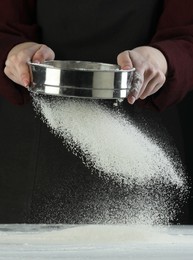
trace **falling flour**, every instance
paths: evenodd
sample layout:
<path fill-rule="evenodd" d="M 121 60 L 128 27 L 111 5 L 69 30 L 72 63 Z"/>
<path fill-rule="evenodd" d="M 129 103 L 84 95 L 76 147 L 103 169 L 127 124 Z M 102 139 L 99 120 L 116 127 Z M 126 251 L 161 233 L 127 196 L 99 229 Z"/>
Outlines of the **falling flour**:
<path fill-rule="evenodd" d="M 37 95 L 33 95 L 33 102 L 36 110 L 51 129 L 54 134 L 62 138 L 65 146 L 76 155 L 81 157 L 84 164 L 92 170 L 93 174 L 96 171 L 106 178 L 113 179 L 121 186 L 124 185 L 129 187 L 133 193 L 130 198 L 129 207 L 127 203 L 121 202 L 122 206 L 124 212 L 129 211 L 126 221 L 124 215 L 124 223 L 141 224 L 166 224 L 175 217 L 177 211 L 179 210 L 178 205 L 183 201 L 186 190 L 184 174 L 183 169 L 178 158 L 172 158 L 168 151 L 163 149 L 155 138 L 150 138 L 136 126 L 130 118 L 117 110 L 109 109 L 108 107 L 93 101 L 74 99 L 46 98 Z"/>

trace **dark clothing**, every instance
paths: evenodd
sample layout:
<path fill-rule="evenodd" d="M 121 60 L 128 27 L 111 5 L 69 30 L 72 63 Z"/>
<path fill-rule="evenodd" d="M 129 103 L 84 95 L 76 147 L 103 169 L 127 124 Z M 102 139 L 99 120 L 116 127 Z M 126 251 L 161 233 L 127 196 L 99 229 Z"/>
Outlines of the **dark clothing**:
<path fill-rule="evenodd" d="M 98 0 L 93 2 L 83 1 L 78 2 L 74 0 L 68 2 L 68 8 L 66 8 L 66 1 L 59 1 L 53 11 L 53 1 L 39 0 L 37 2 L 37 21 L 42 33 L 41 42 L 45 43 L 54 50 L 56 50 L 56 59 L 69 60 L 89 60 L 110 63 L 117 63 L 116 59 L 118 54 L 125 50 L 132 49 L 137 46 L 144 45 L 149 43 L 155 31 L 158 19 L 161 13 L 163 1 L 153 0 L 144 1 L 138 0 L 134 1 L 122 0 L 121 3 L 117 1 L 110 1 Z M 46 13 L 42 16 L 42 9 L 43 11 L 46 5 Z M 69 14 L 69 10 L 74 10 Z M 140 17 L 137 22 L 136 17 Z"/>
<path fill-rule="evenodd" d="M 124 4 L 113 1 L 99 1 L 91 2 L 84 1 L 79 3 L 72 1 L 62 1 L 67 11 L 63 10 L 56 11 L 57 5 L 54 3 L 52 16 L 47 19 L 53 21 L 52 17 L 64 12 L 70 22 L 66 32 L 68 38 L 72 27 L 77 30 L 74 33 L 74 38 L 77 33 L 80 37 L 78 46 L 74 41 L 69 42 L 75 53 L 80 44 L 84 51 L 86 51 L 83 46 L 87 43 L 87 38 L 81 38 L 85 36 L 84 32 L 89 28 L 90 24 L 86 17 L 91 17 L 90 10 L 91 6 L 96 7 L 98 11 L 93 11 L 90 31 L 93 30 L 93 35 L 90 43 L 93 47 L 93 58 L 98 60 L 103 58 L 101 55 L 98 59 L 95 54 L 98 48 L 97 44 L 98 40 L 97 33 L 102 36 L 100 48 L 103 49 L 104 54 L 108 51 L 105 39 L 114 31 L 114 38 L 109 45 L 113 46 L 122 35 L 129 35 L 129 39 L 134 38 L 128 29 L 124 27 L 127 11 L 131 6 L 133 11 L 127 15 L 136 15 L 136 10 L 142 10 L 138 12 L 139 16 L 135 17 L 134 29 L 138 24 L 138 20 L 142 19 L 149 8 L 157 11 L 160 4 L 161 15 L 157 24 L 158 17 L 145 17 L 146 23 L 151 22 L 152 26 L 148 32 L 150 36 L 157 27 L 153 37 L 149 44 L 159 49 L 165 54 L 169 66 L 167 82 L 158 93 L 145 100 L 154 105 L 157 109 L 161 110 L 179 101 L 191 90 L 193 90 L 193 69 L 192 65 L 193 53 L 193 23 L 192 16 L 193 4 L 192 0 L 181 1 L 173 0 L 158 1 L 148 1 L 143 0 L 139 1 L 132 1 L 126 7 L 127 1 L 123 1 Z M 1 2 L 0 15 L 0 48 L 1 52 L 0 67 L 0 94 L 15 104 L 24 104 L 29 98 L 27 91 L 23 88 L 12 83 L 3 73 L 4 64 L 7 54 L 14 45 L 26 41 L 41 41 L 41 28 L 38 27 L 36 21 L 36 0 L 9 0 Z M 112 22 L 111 9 L 118 7 L 112 12 L 116 12 L 115 17 L 118 17 L 119 26 L 113 25 L 109 28 L 107 21 Z M 116 56 L 121 47 L 126 47 L 124 42 L 120 47 L 116 47 L 112 53 L 113 57 L 112 60 L 116 61 Z M 82 17 L 82 21 L 85 21 L 86 28 L 81 28 L 77 22 L 75 17 Z M 122 25 L 120 25 L 121 21 L 119 18 L 121 14 L 125 14 L 122 21 Z M 98 32 L 98 30 L 103 24 L 108 26 Z M 143 43 L 148 45 L 148 36 Z M 82 5 L 88 6 L 88 8 L 81 8 Z M 51 1 L 45 5 L 49 7 Z M 141 38 L 140 45 L 144 39 Z M 72 10 L 68 8 L 74 6 Z M 46 13 L 44 9 L 42 15 Z M 49 29 L 53 26 L 51 23 Z M 118 22 L 114 19 L 114 23 Z"/>
<path fill-rule="evenodd" d="M 0 13 L 0 48 L 1 52 L 0 67 L 0 116 L 1 120 L 0 135 L 1 139 L 0 152 L 0 223 L 22 222 L 39 223 L 60 223 L 103 223 L 108 214 L 116 221 L 124 222 L 119 215 L 129 194 L 127 188 L 120 189 L 112 180 L 106 181 L 96 174 L 92 175 L 89 170 L 83 164 L 81 160 L 66 149 L 59 138 L 54 136 L 34 112 L 30 102 L 23 106 L 15 106 L 6 101 L 5 98 L 14 104 L 23 104 L 29 102 L 29 94 L 24 88 L 13 83 L 3 73 L 4 64 L 7 54 L 14 45 L 26 41 L 37 41 L 45 43 L 54 49 L 57 59 L 77 59 L 116 63 L 116 58 L 119 52 L 144 44 L 155 46 L 165 53 L 168 60 L 169 68 L 167 83 L 158 93 L 149 98 L 144 102 L 160 110 L 182 99 L 193 87 L 193 69 L 192 65 L 193 51 L 193 22 L 192 18 L 193 2 L 182 3 L 175 0 L 155 1 L 114 1 L 63 1 L 6 0 L 1 4 Z M 135 118 L 140 117 L 142 111 L 135 106 L 130 106 L 125 102 L 125 109 Z M 178 119 L 174 118 L 172 113 L 167 121 L 168 127 L 178 124 Z M 175 139 L 181 149 L 180 129 Z M 171 128 L 171 135 L 176 129 Z"/>

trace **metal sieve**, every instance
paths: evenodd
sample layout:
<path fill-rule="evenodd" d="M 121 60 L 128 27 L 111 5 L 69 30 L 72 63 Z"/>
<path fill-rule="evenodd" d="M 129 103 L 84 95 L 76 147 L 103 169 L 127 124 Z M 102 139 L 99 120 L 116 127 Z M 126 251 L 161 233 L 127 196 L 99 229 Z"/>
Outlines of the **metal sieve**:
<path fill-rule="evenodd" d="M 40 94 L 52 95 L 70 97 L 86 98 L 99 99 L 121 99 L 126 98 L 131 88 L 131 84 L 133 76 L 134 69 L 128 70 L 121 70 L 118 65 L 103 63 L 84 61 L 68 61 L 53 60 L 51 61 L 47 61 L 41 64 L 28 62 L 31 75 L 31 82 L 29 88 L 30 91 Z"/>

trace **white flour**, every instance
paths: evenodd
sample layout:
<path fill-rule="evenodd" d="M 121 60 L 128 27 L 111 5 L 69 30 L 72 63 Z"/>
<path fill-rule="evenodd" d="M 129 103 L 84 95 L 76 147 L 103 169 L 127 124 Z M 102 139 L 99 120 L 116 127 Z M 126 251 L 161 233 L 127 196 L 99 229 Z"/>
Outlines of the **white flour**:
<path fill-rule="evenodd" d="M 111 245 L 114 243 L 118 244 L 137 243 L 142 242 L 154 244 L 163 243 L 167 244 L 168 243 L 193 243 L 193 237 L 181 234 L 173 236 L 169 231 L 169 228 L 157 227 L 152 227 L 145 225 L 76 225 L 58 226 L 51 226 L 53 227 L 39 225 L 35 226 L 29 226 L 20 225 L 19 230 L 21 231 L 8 231 L 4 232 L 0 231 L 0 244 L 31 244 L 52 245 L 56 244 L 71 245 L 79 244 L 77 245 L 98 245 L 96 244 L 104 245 L 108 244 Z M 173 231 L 175 235 L 176 232 Z"/>
<path fill-rule="evenodd" d="M 29 260 L 65 259 L 88 260 L 92 259 L 99 260 L 105 260 L 110 259 L 115 260 L 119 259 L 124 260 L 169 260 L 173 259 L 178 260 L 192 260 L 193 254 L 193 231 L 192 227 L 178 226 L 165 229 L 155 228 L 145 226 L 95 225 L 62 226 L 58 227 L 55 225 L 50 226 L 44 225 L 23 225 L 0 225 L 0 259 L 19 260 Z"/>
<path fill-rule="evenodd" d="M 135 187 L 139 188 L 131 198 L 130 208 L 123 211 L 133 210 L 134 214 L 138 213 L 138 216 L 127 222 L 143 224 L 163 224 L 167 223 L 175 216 L 176 206 L 173 205 L 173 198 L 178 191 L 179 200 L 183 198 L 184 186 L 184 180 L 182 167 L 178 161 L 174 161 L 163 149 L 158 146 L 155 140 L 148 137 L 137 128 L 132 122 L 117 111 L 113 111 L 95 102 L 80 100 L 45 99 L 34 95 L 34 104 L 37 111 L 41 113 L 43 119 L 56 135 L 60 136 L 71 151 L 81 157 L 84 163 L 89 167 L 100 172 L 107 178 L 112 178 L 121 184 L 127 185 L 134 189 Z M 129 214 L 130 218 L 132 214 Z"/>

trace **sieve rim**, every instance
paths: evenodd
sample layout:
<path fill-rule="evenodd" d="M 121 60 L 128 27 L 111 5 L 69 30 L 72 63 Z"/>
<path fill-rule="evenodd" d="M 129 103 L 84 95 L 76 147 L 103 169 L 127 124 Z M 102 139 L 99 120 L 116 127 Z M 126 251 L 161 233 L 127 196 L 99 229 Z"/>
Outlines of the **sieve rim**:
<path fill-rule="evenodd" d="M 118 73 L 127 72 L 131 72 L 135 71 L 135 68 L 133 68 L 126 70 L 121 69 L 119 65 L 115 64 L 106 63 L 102 62 L 85 61 L 73 60 L 47 60 L 49 61 L 45 61 L 42 63 L 35 63 L 31 61 L 29 61 L 27 62 L 28 66 L 32 66 L 39 67 L 47 69 L 47 68 L 56 70 L 67 71 L 72 71 L 91 72 L 113 72 Z M 71 68 L 70 66 L 71 64 Z"/>

